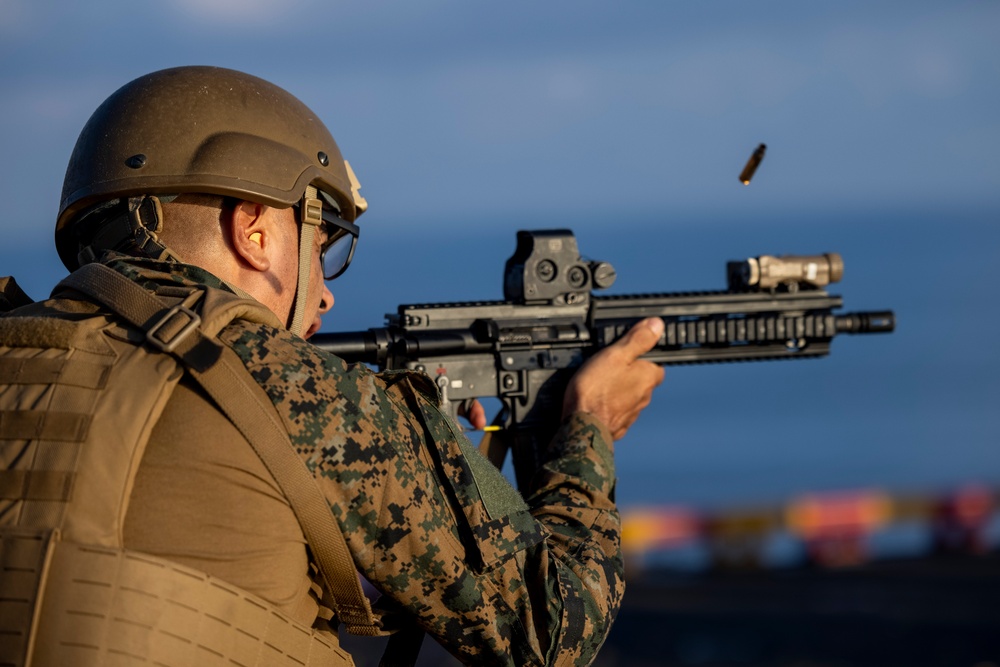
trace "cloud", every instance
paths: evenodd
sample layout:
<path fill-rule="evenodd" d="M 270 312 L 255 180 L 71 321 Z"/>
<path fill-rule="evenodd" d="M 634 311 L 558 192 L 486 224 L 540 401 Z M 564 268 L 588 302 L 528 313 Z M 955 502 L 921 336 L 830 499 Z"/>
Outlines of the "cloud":
<path fill-rule="evenodd" d="M 777 107 L 809 79 L 809 65 L 794 58 L 787 50 L 779 48 L 763 48 L 755 43 L 724 40 L 714 40 L 700 48 L 686 50 L 681 58 L 669 52 L 649 61 L 657 63 L 655 71 L 642 73 L 639 78 L 623 77 L 621 82 L 635 95 L 659 107 L 704 116 L 715 117 L 748 104 L 758 108 Z M 625 62 L 622 72 L 636 71 Z"/>
<path fill-rule="evenodd" d="M 0 34 L 14 34 L 30 20 L 30 9 L 27 0 L 0 0 Z"/>
<path fill-rule="evenodd" d="M 442 66 L 421 74 L 423 85 L 414 85 L 413 79 L 403 84 L 431 90 L 438 110 L 445 109 L 454 115 L 450 121 L 465 129 L 465 138 L 499 146 L 513 140 L 546 139 L 584 123 L 593 122 L 616 110 L 626 113 L 672 113 L 715 118 L 741 108 L 772 109 L 780 106 L 809 80 L 809 67 L 786 50 L 761 48 L 751 43 L 714 40 L 695 49 L 685 48 L 681 57 L 670 48 L 629 48 L 574 56 L 554 55 L 490 58 Z"/>
<path fill-rule="evenodd" d="M 97 106 L 123 82 L 112 74 L 96 72 L 84 77 L 52 77 L 27 81 L 3 82 L 3 94 L 0 100 L 0 117 L 20 127 L 30 127 L 40 131 L 44 126 L 46 135 L 52 133 L 54 127 L 72 127 L 77 132 Z"/>
<path fill-rule="evenodd" d="M 249 26 L 266 26 L 276 22 L 285 22 L 302 15 L 301 10 L 308 0 L 168 0 L 165 7 L 179 13 L 182 17 L 194 20 Z"/>
<path fill-rule="evenodd" d="M 981 13 L 973 15 L 962 12 L 948 12 L 932 16 L 923 15 L 917 19 L 895 25 L 864 26 L 844 25 L 828 33 L 824 46 L 826 66 L 846 79 L 871 106 L 881 106 L 899 95 L 914 95 L 929 99 L 956 97 L 966 92 L 976 77 L 976 69 L 984 63 L 997 63 L 995 50 L 982 48 L 995 40 L 992 31 L 1000 15 L 996 9 L 985 7 Z"/>

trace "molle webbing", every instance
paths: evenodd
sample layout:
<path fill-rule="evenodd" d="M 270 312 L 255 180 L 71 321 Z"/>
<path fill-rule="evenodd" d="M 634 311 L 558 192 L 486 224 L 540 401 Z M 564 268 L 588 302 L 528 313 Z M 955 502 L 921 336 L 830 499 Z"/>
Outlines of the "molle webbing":
<path fill-rule="evenodd" d="M 52 531 L 27 531 L 6 528 L 0 531 L 0 664 L 4 667 L 21 667 L 26 664 L 35 635 L 33 631 L 37 623 L 38 600 L 42 595 L 42 587 L 49 559 Z"/>
<path fill-rule="evenodd" d="M 99 364 L 73 359 L 34 359 L 0 357 L 0 376 L 6 384 L 51 384 L 55 383 L 93 389 L 105 388 L 111 367 L 104 364 Z"/>
<path fill-rule="evenodd" d="M 255 596 L 198 572 L 142 554 L 122 551 L 121 529 L 133 478 L 150 432 L 181 375 L 180 360 L 254 446 L 290 500 L 335 602 L 335 617 L 356 634 L 379 634 L 379 625 L 361 591 L 350 553 L 322 495 L 291 445 L 273 406 L 233 352 L 213 339 L 219 330 L 235 318 L 280 324 L 258 304 L 219 292 L 178 286 L 159 289 L 160 299 L 108 268 L 93 263 L 65 281 L 56 291 L 77 290 L 105 304 L 146 335 L 146 342 L 99 312 L 79 320 L 32 316 L 33 312 L 0 318 L 0 465 L 0 569 L 0 664 L 52 667 L 67 665 L 352 665 L 351 658 L 337 647 L 335 638 L 298 624 Z M 77 654 L 56 653 L 44 647 L 76 645 Z M 143 587 L 168 586 L 162 596 Z M 73 641 L 74 628 L 90 628 Z M 205 608 L 182 600 L 205 600 Z M 201 645 L 197 655 L 184 651 Z"/>
<path fill-rule="evenodd" d="M 124 340 L 125 332 L 97 313 L 90 317 L 75 319 L 15 315 L 0 318 L 0 497 L 0 523 L 6 529 L 14 526 L 37 530 L 58 530 L 66 541 L 121 549 L 121 528 L 134 475 L 153 424 L 157 420 L 181 373 L 174 361 Z"/>
<path fill-rule="evenodd" d="M 83 546 L 59 541 L 57 533 L 40 534 L 4 534 L 0 551 L 0 616 L 9 630 L 0 636 L 0 664 L 23 665 L 15 657 L 28 652 L 27 641 L 33 642 L 32 667 L 88 667 L 156 665 L 175 667 L 215 665 L 254 667 L 319 665 L 352 665 L 351 657 L 336 645 L 336 641 L 292 620 L 261 599 L 227 583 L 170 561 L 117 549 Z"/>
<path fill-rule="evenodd" d="M 65 502 L 71 499 L 72 486 L 76 476 L 75 472 L 48 470 L 0 470 L 0 499 L 7 500 L 47 501 Z"/>
<path fill-rule="evenodd" d="M 354 634 L 373 636 L 382 633 L 380 621 L 374 617 L 370 605 L 362 590 L 345 540 L 313 478 L 293 449 L 278 415 L 264 391 L 250 379 L 245 367 L 233 351 L 211 338 L 218 331 L 202 331 L 200 317 L 185 306 L 166 307 L 160 300 L 112 269 L 98 264 L 89 264 L 76 272 L 60 284 L 92 297 L 147 334 L 147 342 L 183 362 L 190 374 L 216 403 L 253 447 L 280 487 L 295 512 L 330 594 L 334 615 Z"/>
<path fill-rule="evenodd" d="M 79 443 L 85 440 L 88 430 L 90 419 L 88 415 L 69 412 L 42 410 L 16 410 L 12 411 L 0 411 L 0 438 L 7 440 L 47 440 Z"/>

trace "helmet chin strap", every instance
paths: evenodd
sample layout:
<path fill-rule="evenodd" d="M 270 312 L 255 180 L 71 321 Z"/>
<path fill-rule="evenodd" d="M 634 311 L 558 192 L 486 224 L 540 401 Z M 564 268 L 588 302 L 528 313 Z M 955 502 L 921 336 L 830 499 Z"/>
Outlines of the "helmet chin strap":
<path fill-rule="evenodd" d="M 298 274 L 296 293 L 292 311 L 291 323 L 289 329 L 294 335 L 303 336 L 305 332 L 305 312 L 311 274 L 311 265 L 313 260 L 316 228 L 322 223 L 322 202 L 317 198 L 318 194 L 317 189 L 312 186 L 307 186 L 300 210 L 301 214 L 299 238 L 299 251 Z"/>

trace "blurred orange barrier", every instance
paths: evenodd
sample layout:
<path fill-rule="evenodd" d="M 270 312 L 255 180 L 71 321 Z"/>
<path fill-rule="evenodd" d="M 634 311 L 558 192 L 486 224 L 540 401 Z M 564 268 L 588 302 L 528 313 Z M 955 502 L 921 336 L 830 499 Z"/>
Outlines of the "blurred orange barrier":
<path fill-rule="evenodd" d="M 804 540 L 808 557 L 811 562 L 830 567 L 840 567 L 860 564 L 868 559 L 867 537 L 876 530 L 888 523 L 892 517 L 892 501 L 886 494 L 876 491 L 856 491 L 806 496 L 791 502 L 786 511 L 786 522 L 789 530 Z"/>
<path fill-rule="evenodd" d="M 639 558 L 652 551 L 673 549 L 694 544 L 705 548 L 712 565 L 718 567 L 760 567 L 768 539 L 784 532 L 802 542 L 809 561 L 826 566 L 854 565 L 868 560 L 868 538 L 895 523 L 923 523 L 929 529 L 936 551 L 980 553 L 991 549 L 988 528 L 1000 507 L 1000 498 L 994 489 L 978 484 L 968 484 L 946 493 L 892 495 L 880 490 L 862 490 L 809 494 L 794 499 L 788 503 L 765 507 L 746 507 L 717 512 L 703 512 L 684 506 L 638 507 L 623 510 L 622 544 L 626 555 Z"/>
<path fill-rule="evenodd" d="M 885 493 L 877 491 L 857 491 L 805 496 L 790 503 L 786 511 L 786 523 L 789 530 L 807 540 L 845 534 L 866 534 L 888 523 L 892 515 L 892 501 Z"/>
<path fill-rule="evenodd" d="M 629 554 L 641 554 L 651 550 L 675 547 L 698 540 L 701 533 L 701 519 L 691 510 L 684 508 L 660 507 L 662 508 L 633 508 L 623 515 L 622 538 L 623 550 Z"/>

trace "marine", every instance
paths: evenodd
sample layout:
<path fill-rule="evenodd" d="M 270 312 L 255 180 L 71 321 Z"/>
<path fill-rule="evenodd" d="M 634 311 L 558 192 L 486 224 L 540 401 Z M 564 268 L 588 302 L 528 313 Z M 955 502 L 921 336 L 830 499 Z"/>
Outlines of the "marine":
<path fill-rule="evenodd" d="M 587 665 L 593 660 L 613 622 L 625 591 L 615 499 L 614 447 L 648 403 L 664 371 L 639 357 L 658 341 L 663 323 L 651 318 L 583 365 L 566 390 L 561 429 L 541 457 L 542 465 L 526 488 L 514 489 L 441 410 L 436 387 L 424 375 L 354 366 L 307 343 L 335 302 L 327 283 L 349 268 L 360 236 L 359 216 L 368 208 L 357 178 L 318 116 L 285 90 L 248 74 L 215 67 L 183 67 L 151 73 L 122 86 L 97 109 L 82 131 L 68 165 L 56 226 L 56 248 L 70 273 L 44 302 L 33 303 L 9 280 L 0 288 L 0 529 L 0 662 L 18 665 L 352 665 L 337 639 L 341 628 L 361 636 L 395 633 L 389 649 L 412 658 L 412 637 L 424 631 L 466 665 Z M 475 428 L 486 424 L 478 403 L 466 415 Z M 379 592 L 373 605 L 361 588 L 359 574 Z"/>

